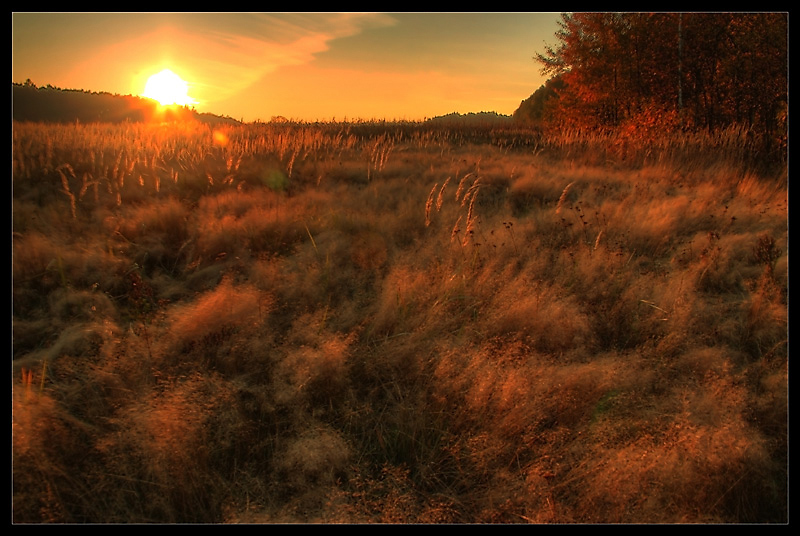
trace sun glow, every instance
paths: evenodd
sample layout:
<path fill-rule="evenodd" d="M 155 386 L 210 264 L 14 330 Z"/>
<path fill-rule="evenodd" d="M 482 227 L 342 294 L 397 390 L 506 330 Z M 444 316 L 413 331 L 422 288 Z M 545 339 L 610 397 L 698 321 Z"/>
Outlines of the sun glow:
<path fill-rule="evenodd" d="M 157 101 L 162 105 L 185 105 L 194 104 L 195 100 L 188 95 L 189 84 L 169 69 L 165 69 L 149 77 L 145 86 L 143 96 Z"/>

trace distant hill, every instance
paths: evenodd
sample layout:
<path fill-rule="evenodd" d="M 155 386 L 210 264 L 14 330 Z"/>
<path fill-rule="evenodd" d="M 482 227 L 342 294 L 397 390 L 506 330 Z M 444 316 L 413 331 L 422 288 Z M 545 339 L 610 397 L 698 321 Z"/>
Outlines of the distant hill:
<path fill-rule="evenodd" d="M 455 112 L 448 114 L 428 119 L 426 122 L 430 123 L 465 124 L 477 124 L 506 123 L 512 121 L 512 117 L 494 112 L 485 112 L 461 114 Z"/>
<path fill-rule="evenodd" d="M 141 97 L 72 89 L 64 89 L 48 85 L 38 87 L 29 80 L 24 84 L 12 83 L 12 119 L 18 121 L 69 123 L 79 122 L 88 123 L 97 122 L 118 123 L 127 121 L 132 122 L 140 122 L 156 117 L 162 120 L 174 120 L 191 118 L 210 124 L 236 124 L 241 123 L 230 117 L 198 112 L 192 108 L 177 105 L 168 107 L 164 110 L 156 101 Z M 512 123 L 514 118 L 494 112 L 483 112 L 462 114 L 454 112 L 448 114 L 427 119 L 426 123 L 444 126 L 448 125 L 467 126 L 471 125 L 490 126 Z"/>
<path fill-rule="evenodd" d="M 28 80 L 25 84 L 12 83 L 12 119 L 19 121 L 67 123 L 79 121 L 86 123 L 99 122 L 118 123 L 127 121 L 140 122 L 156 117 L 163 120 L 193 119 L 211 124 L 228 123 L 240 123 L 234 119 L 206 113 L 199 113 L 194 109 L 175 105 L 165 109 L 153 100 L 129 95 L 124 96 L 102 92 L 90 92 L 82 90 L 64 89 L 48 85 L 39 88 Z"/>

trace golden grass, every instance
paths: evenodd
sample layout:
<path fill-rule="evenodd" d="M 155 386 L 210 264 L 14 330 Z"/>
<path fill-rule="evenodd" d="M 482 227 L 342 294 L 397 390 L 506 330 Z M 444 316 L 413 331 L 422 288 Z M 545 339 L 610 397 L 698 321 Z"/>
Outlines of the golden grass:
<path fill-rule="evenodd" d="M 15 522 L 444 523 L 782 523 L 788 520 L 788 207 L 786 168 L 755 165 L 744 133 L 617 139 L 567 132 L 547 136 L 508 127 L 488 130 L 364 122 L 329 124 L 270 123 L 213 129 L 200 125 L 13 125 L 13 513 Z"/>

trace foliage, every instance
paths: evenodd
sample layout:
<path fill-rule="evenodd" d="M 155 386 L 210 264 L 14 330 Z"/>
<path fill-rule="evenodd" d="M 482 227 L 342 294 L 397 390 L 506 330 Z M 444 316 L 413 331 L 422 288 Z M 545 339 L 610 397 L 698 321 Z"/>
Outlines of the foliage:
<path fill-rule="evenodd" d="M 559 93 L 558 106 L 551 109 L 549 119 L 559 124 L 580 128 L 618 128 L 625 125 L 655 122 L 660 130 L 679 128 L 716 130 L 737 126 L 763 136 L 764 151 L 780 153 L 785 147 L 787 125 L 784 111 L 788 102 L 788 15 L 783 13 L 563 13 L 557 43 L 536 56 L 543 73 L 559 77 L 565 86 Z"/>
<path fill-rule="evenodd" d="M 527 99 L 523 100 L 518 109 L 514 112 L 513 117 L 516 121 L 538 125 L 542 125 L 548 117 L 552 117 L 553 113 L 548 110 L 554 103 L 553 99 L 558 99 L 560 91 L 564 89 L 564 83 L 561 75 L 556 75 L 548 80 L 535 92 Z"/>

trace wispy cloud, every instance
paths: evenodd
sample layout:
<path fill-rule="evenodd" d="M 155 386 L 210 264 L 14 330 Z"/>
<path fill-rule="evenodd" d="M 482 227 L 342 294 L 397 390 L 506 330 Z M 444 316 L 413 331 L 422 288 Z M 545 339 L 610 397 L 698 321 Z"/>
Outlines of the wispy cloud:
<path fill-rule="evenodd" d="M 351 36 L 370 28 L 394 25 L 396 20 L 385 14 L 335 13 L 301 14 L 206 14 L 176 21 L 163 17 L 157 26 L 145 29 L 137 35 L 102 48 L 75 66 L 71 74 L 75 79 L 88 80 L 87 87 L 100 72 L 111 70 L 119 71 L 119 76 L 131 78 L 131 88 L 143 87 L 144 78 L 157 68 L 171 68 L 189 81 L 193 97 L 201 102 L 223 100 L 245 89 L 281 67 L 300 65 L 313 61 L 316 55 L 327 50 L 333 40 Z"/>

